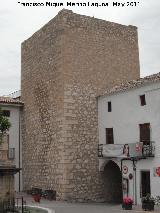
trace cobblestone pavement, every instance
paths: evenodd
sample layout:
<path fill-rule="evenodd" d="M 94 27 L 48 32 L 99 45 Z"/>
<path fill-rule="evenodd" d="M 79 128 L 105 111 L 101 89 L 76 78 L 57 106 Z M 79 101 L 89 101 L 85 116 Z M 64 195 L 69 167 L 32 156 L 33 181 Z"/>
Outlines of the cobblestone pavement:
<path fill-rule="evenodd" d="M 40 203 L 38 203 L 34 202 L 32 197 L 25 194 L 22 194 L 18 196 L 23 196 L 27 203 L 27 205 L 29 205 L 43 207 L 53 210 L 54 211 L 49 211 L 52 213 L 92 213 L 147 213 L 147 211 L 144 211 L 142 210 L 140 205 L 134 206 L 133 205 L 133 210 L 123 210 L 121 206 L 122 205 L 114 205 L 103 203 L 72 203 L 57 201 L 50 201 L 43 199 L 42 198 Z M 155 210 L 154 213 L 160 213 L 160 207 L 155 206 Z"/>

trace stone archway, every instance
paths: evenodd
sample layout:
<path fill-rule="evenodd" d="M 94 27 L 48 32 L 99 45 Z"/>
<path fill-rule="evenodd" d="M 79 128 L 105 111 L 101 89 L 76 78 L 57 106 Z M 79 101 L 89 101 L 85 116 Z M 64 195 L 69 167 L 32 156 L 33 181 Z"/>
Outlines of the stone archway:
<path fill-rule="evenodd" d="M 106 202 L 117 203 L 121 203 L 122 201 L 122 175 L 119 167 L 115 162 L 110 160 L 106 165 L 105 164 L 103 175 L 104 173 L 104 197 Z"/>

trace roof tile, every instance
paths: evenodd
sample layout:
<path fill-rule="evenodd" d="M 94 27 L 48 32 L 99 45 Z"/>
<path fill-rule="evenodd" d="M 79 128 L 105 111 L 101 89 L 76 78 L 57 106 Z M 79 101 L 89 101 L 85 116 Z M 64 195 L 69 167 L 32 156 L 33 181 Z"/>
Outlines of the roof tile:
<path fill-rule="evenodd" d="M 0 103 L 11 104 L 19 104 L 23 105 L 24 103 L 21 101 L 17 99 L 15 99 L 8 97 L 0 96 Z"/>
<path fill-rule="evenodd" d="M 160 82 L 160 71 L 159 73 L 144 77 L 145 78 L 139 78 L 139 79 L 126 82 L 123 83 L 118 86 L 116 86 L 111 89 L 106 90 L 102 95 L 103 96 L 109 95 L 121 92 L 124 92 L 128 90 L 141 87 L 151 83 L 158 82 Z"/>

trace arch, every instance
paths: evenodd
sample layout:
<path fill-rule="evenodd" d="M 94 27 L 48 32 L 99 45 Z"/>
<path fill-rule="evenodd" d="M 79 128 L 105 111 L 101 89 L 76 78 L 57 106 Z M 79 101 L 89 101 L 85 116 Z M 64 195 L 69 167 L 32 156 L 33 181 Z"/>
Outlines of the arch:
<path fill-rule="evenodd" d="M 122 174 L 119 167 L 114 161 L 110 160 L 111 161 L 108 161 L 104 168 L 104 173 L 103 171 L 104 179 L 104 195 L 105 201 L 113 203 L 121 203 L 122 201 Z"/>

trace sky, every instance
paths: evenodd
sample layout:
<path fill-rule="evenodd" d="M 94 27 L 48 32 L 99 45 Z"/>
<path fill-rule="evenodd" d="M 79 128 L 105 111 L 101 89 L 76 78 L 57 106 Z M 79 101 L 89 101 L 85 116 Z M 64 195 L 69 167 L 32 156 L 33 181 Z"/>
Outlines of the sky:
<path fill-rule="evenodd" d="M 90 0 L 51 0 L 50 3 L 63 3 L 63 6 L 45 6 L 47 0 L 0 0 L 0 95 L 7 95 L 20 89 L 21 67 L 21 43 L 28 38 L 55 16 L 63 8 L 72 10 L 73 12 L 101 19 L 127 25 L 134 25 L 138 27 L 139 48 L 140 66 L 140 71 L 141 77 L 160 72 L 160 0 L 138 0 L 140 1 L 122 0 L 115 1 L 109 0 L 96 0 L 98 1 Z M 73 6 L 71 7 L 67 6 L 67 2 L 78 3 L 84 2 L 95 3 L 108 3 L 108 6 L 102 7 L 90 6 L 86 7 L 82 6 Z M 23 3 L 41 3 L 41 6 L 23 6 Z M 124 3 L 126 4 L 122 7 L 121 3 L 120 6 L 113 6 L 113 2 Z M 131 3 L 131 5 L 127 6 L 127 2 Z"/>

